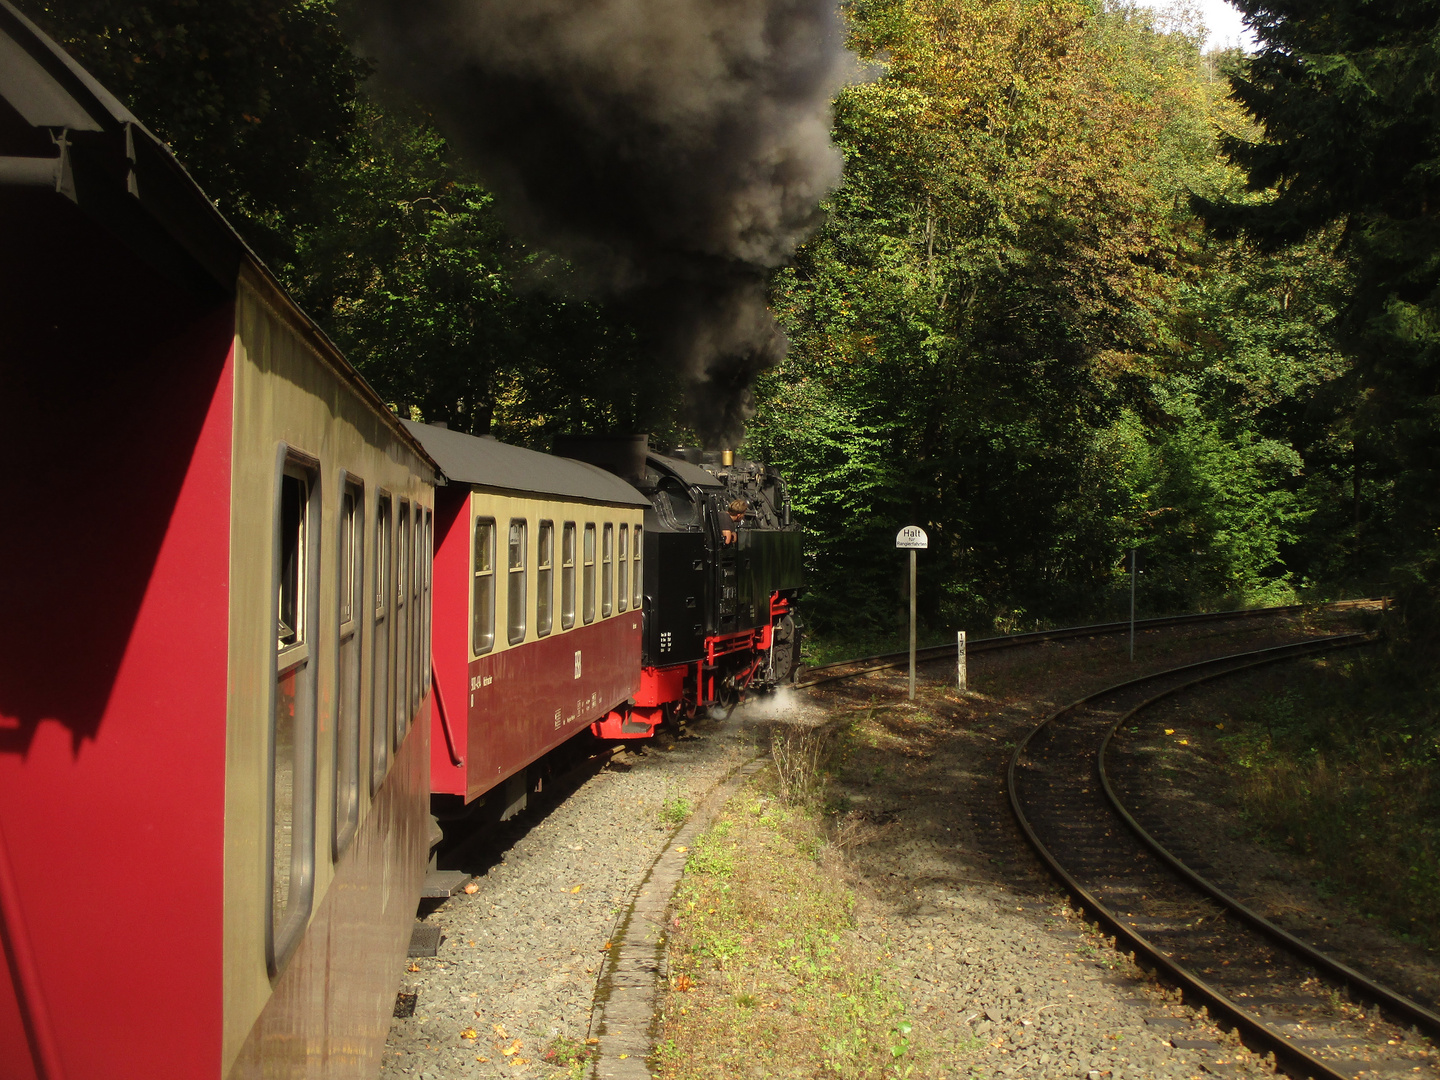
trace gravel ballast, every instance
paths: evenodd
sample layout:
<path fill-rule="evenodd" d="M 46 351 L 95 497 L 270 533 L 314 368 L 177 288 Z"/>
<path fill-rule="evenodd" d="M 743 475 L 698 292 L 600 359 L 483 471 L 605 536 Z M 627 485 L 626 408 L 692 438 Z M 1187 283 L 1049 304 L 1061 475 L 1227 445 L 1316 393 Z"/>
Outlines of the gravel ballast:
<path fill-rule="evenodd" d="M 426 917 L 444 934 L 436 957 L 413 960 L 398 990 L 417 996 L 413 1016 L 393 1021 L 381 1076 L 432 1079 L 553 1074 L 543 1055 L 558 1037 L 582 1045 L 590 1033 L 592 1002 L 610 938 L 623 911 L 678 824 L 661 817 L 666 800 L 687 799 L 693 805 L 722 778 L 754 754 L 753 729 L 737 716 L 725 723 L 704 721 L 692 726 L 692 735 L 663 748 L 653 742 L 621 754 L 556 806 L 523 812 L 516 821 L 493 827 L 517 838 L 473 880 L 474 893 L 458 893 Z"/>

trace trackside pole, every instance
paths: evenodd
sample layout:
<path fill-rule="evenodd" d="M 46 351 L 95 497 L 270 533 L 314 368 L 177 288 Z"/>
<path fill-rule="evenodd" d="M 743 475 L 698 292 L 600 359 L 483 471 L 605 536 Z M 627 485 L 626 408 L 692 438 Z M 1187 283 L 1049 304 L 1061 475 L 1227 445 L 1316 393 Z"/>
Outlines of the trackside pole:
<path fill-rule="evenodd" d="M 928 549 L 928 537 L 920 526 L 906 526 L 898 532 L 896 542 L 897 549 L 909 550 L 909 600 L 910 616 L 909 639 L 909 698 L 912 702 L 915 698 L 916 676 L 917 567 L 917 550 Z"/>
<path fill-rule="evenodd" d="M 1136 588 L 1136 549 L 1132 546 L 1131 557 L 1130 626 L 1129 639 L 1129 658 L 1133 663 L 1135 648 L 1135 610 Z"/>
<path fill-rule="evenodd" d="M 966 652 L 967 636 L 965 631 L 957 631 L 957 689 L 962 693 L 967 692 L 967 665 Z"/>
<path fill-rule="evenodd" d="M 909 700 L 913 701 L 915 697 L 916 675 L 916 626 L 917 604 L 916 592 L 917 578 L 917 551 L 912 548 L 909 552 L 910 625 L 909 630 Z"/>

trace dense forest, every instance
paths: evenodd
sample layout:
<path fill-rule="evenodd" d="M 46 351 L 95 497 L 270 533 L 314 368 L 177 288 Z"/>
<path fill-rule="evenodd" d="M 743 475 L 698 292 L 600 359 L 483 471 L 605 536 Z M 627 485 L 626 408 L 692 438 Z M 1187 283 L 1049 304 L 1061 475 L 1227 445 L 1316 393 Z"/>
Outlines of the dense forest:
<path fill-rule="evenodd" d="M 982 631 L 1103 616 L 1128 597 L 1129 550 L 1138 551 L 1141 609 L 1160 611 L 1398 590 L 1413 629 L 1429 635 L 1440 568 L 1440 413 L 1437 402 L 1437 52 L 1440 3 L 1417 0 L 1241 0 L 1262 45 L 1257 55 L 1206 53 L 1195 21 L 1101 0 L 853 0 L 842 7 L 857 71 L 835 98 L 833 135 L 845 165 L 813 234 L 770 280 L 770 304 L 791 340 L 787 359 L 760 376 L 743 452 L 784 469 L 810 537 L 812 622 L 820 630 L 880 638 L 894 629 L 904 587 L 892 539 L 900 524 L 922 523 L 932 540 L 921 562 L 921 610 L 931 628 Z M 595 291 L 563 254 L 527 243 L 425 106 L 382 78 L 354 43 L 343 0 L 31 0 L 21 5 L 166 141 L 265 262 L 399 413 L 543 449 L 561 431 L 649 431 L 658 446 L 694 440 L 677 377 L 654 362 L 655 343 L 639 300 Z"/>

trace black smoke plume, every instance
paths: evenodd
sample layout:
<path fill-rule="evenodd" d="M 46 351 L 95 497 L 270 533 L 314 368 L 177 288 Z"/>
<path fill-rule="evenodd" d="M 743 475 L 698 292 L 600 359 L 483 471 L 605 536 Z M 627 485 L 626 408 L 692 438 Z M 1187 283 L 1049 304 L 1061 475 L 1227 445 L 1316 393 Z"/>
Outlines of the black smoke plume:
<path fill-rule="evenodd" d="M 443 132 L 477 166 L 522 237 L 567 256 L 590 286 L 632 299 L 654 319 L 661 345 L 686 374 L 691 421 L 709 446 L 734 446 L 753 410 L 750 388 L 756 375 L 782 360 L 788 344 L 766 305 L 766 280 L 816 225 L 819 201 L 840 179 L 841 157 L 829 139 L 832 96 L 855 72 L 834 0 L 351 0 L 361 49 L 376 60 L 382 78 L 414 94 L 430 108 Z"/>

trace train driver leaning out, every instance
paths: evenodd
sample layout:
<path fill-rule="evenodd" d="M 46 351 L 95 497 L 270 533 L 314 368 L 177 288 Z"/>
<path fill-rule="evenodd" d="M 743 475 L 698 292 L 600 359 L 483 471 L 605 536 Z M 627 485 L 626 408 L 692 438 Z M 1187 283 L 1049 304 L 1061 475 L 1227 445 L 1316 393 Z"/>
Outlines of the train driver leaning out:
<path fill-rule="evenodd" d="M 722 517 L 722 530 L 723 542 L 728 545 L 736 541 L 736 531 L 740 527 L 749 508 L 746 499 L 738 498 L 729 503 L 726 511 L 730 520 L 726 522 Z"/>

